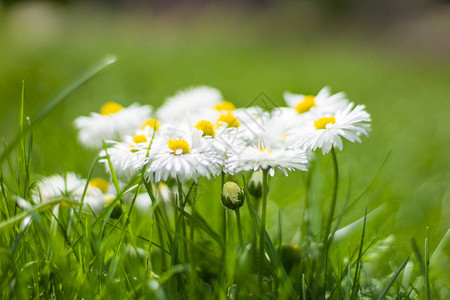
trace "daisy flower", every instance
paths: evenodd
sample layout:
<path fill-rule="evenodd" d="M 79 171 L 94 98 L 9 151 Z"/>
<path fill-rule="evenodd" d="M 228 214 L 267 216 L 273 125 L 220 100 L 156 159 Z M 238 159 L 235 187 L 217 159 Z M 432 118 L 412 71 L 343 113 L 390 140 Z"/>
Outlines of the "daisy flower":
<path fill-rule="evenodd" d="M 226 148 L 223 142 L 222 136 L 225 130 L 229 129 L 225 126 L 216 126 L 208 120 L 200 120 L 193 125 L 181 124 L 175 127 L 176 126 L 165 125 L 161 130 L 163 134 L 172 139 L 178 139 L 183 138 L 187 136 L 195 137 L 194 140 L 200 142 L 203 149 L 203 153 L 209 154 L 223 158 L 225 154 Z M 234 127 L 229 130 L 236 129 Z"/>
<path fill-rule="evenodd" d="M 216 126 L 219 127 L 224 126 L 228 128 L 235 128 L 249 125 L 249 126 L 259 120 L 264 113 L 261 107 L 254 107 L 242 108 L 236 109 L 232 111 L 222 111 L 215 116 L 216 122 Z"/>
<path fill-rule="evenodd" d="M 150 149 L 150 145 L 152 137 L 141 134 L 133 136 L 127 136 L 124 142 L 118 142 L 110 141 L 110 146 L 105 153 L 104 149 L 100 154 L 100 156 L 105 157 L 107 152 L 109 156 L 113 170 L 119 179 L 126 181 L 138 175 L 139 171 L 135 165 L 138 161 L 147 157 Z M 107 171 L 111 173 L 109 162 L 106 158 L 99 161 L 104 163 Z"/>
<path fill-rule="evenodd" d="M 170 178 L 177 179 L 182 183 L 191 178 L 196 181 L 201 177 L 211 178 L 218 175 L 221 171 L 222 160 L 219 156 L 215 154 L 215 150 L 211 148 L 209 144 L 205 142 L 200 131 L 193 131 L 180 138 L 167 137 L 167 136 L 155 138 L 152 148 L 153 151 L 148 158 L 141 159 L 136 165 L 139 168 L 147 164 L 146 176 L 150 178 L 155 182 L 166 181 Z"/>
<path fill-rule="evenodd" d="M 151 107 L 146 105 L 142 106 L 135 104 L 125 108 L 119 104 L 114 102 L 108 102 L 102 106 L 99 113 L 91 113 L 90 116 L 82 116 L 75 119 L 74 123 L 79 132 L 78 137 L 80 142 L 85 146 L 89 148 L 101 148 L 104 140 L 116 139 L 133 133 L 135 129 L 141 127 L 144 122 L 150 118 Z"/>
<path fill-rule="evenodd" d="M 158 119 L 167 123 L 178 123 L 185 121 L 192 123 L 202 118 L 212 110 L 214 106 L 220 104 L 222 101 L 222 94 L 216 89 L 205 86 L 199 86 L 197 87 L 193 87 L 179 92 L 172 97 L 166 100 L 164 105 L 159 108 L 156 113 Z"/>
<path fill-rule="evenodd" d="M 96 215 L 100 213 L 106 206 L 116 199 L 116 191 L 114 187 L 106 180 L 102 178 L 92 178 L 89 183 L 84 200 L 84 204 L 83 208 L 87 211 L 92 210 Z"/>
<path fill-rule="evenodd" d="M 345 108 L 349 102 L 346 98 L 346 96 L 343 92 L 332 95 L 331 94 L 329 87 L 324 87 L 316 96 L 312 95 L 307 95 L 295 94 L 288 92 L 284 92 L 283 96 L 287 105 L 295 110 L 299 114 L 303 114 L 308 112 L 319 113 L 334 113 L 338 110 Z"/>
<path fill-rule="evenodd" d="M 328 153 L 333 146 L 342 151 L 343 145 L 343 138 L 353 142 L 361 142 L 361 135 L 367 136 L 370 129 L 370 123 L 371 119 L 370 114 L 365 111 L 365 105 L 359 105 L 355 106 L 354 103 L 350 103 L 343 109 L 333 114 L 326 114 L 321 117 L 307 123 L 304 127 L 291 131 L 289 138 L 293 144 L 293 146 L 304 147 L 313 151 L 318 148 L 322 149 L 323 154 Z"/>
<path fill-rule="evenodd" d="M 223 158 L 226 150 L 223 144 L 216 138 L 218 133 L 217 128 L 210 122 L 206 120 L 200 120 L 191 130 L 195 131 L 194 135 L 201 136 L 201 140 L 206 153 L 210 153 L 215 156 L 218 156 Z"/>
<path fill-rule="evenodd" d="M 149 118 L 142 124 L 141 128 L 136 131 L 136 135 L 143 135 L 151 137 L 155 133 L 160 129 L 162 124 L 161 123 L 158 119 L 153 118 Z"/>
<path fill-rule="evenodd" d="M 67 197 L 74 200 L 79 200 L 83 192 L 86 181 L 81 179 L 79 176 L 74 173 L 68 173 L 63 176 L 57 174 L 41 179 L 43 180 L 38 181 L 36 187 L 32 190 L 31 194 L 31 198 L 34 203 L 38 203 L 50 201 L 62 197 Z"/>
<path fill-rule="evenodd" d="M 248 146 L 241 152 L 232 153 L 225 163 L 227 172 L 230 172 L 231 174 L 238 173 L 242 171 L 248 171 L 269 170 L 269 174 L 273 176 L 276 168 L 287 175 L 287 171 L 291 171 L 295 169 L 306 171 L 308 161 L 304 150 L 300 149 L 270 149 L 263 147 Z"/>
<path fill-rule="evenodd" d="M 258 137 L 264 129 L 265 112 L 259 107 L 250 107 L 244 108 L 237 109 L 231 112 L 229 111 L 221 114 L 216 121 L 217 140 L 221 142 L 227 150 L 234 152 L 239 148 L 245 147 L 258 141 Z"/>
<path fill-rule="evenodd" d="M 288 133 L 293 129 L 298 127 L 300 123 L 297 115 L 292 113 L 289 109 L 276 109 L 270 113 L 267 112 L 262 115 L 259 120 L 255 122 L 257 126 L 253 126 L 250 130 L 256 138 L 256 142 L 266 146 L 271 149 L 280 149 L 289 147 Z"/>
<path fill-rule="evenodd" d="M 31 194 L 32 201 L 35 203 L 45 202 L 57 199 L 62 197 L 66 197 L 72 200 L 81 202 L 86 184 L 86 179 L 83 179 L 74 173 L 68 173 L 63 176 L 59 175 L 54 175 L 40 180 L 32 191 Z M 96 214 L 100 213 L 103 209 L 105 205 L 105 200 L 111 197 L 115 198 L 114 193 L 108 181 L 101 178 L 92 178 L 88 184 L 84 200 L 83 210 L 88 211 L 92 210 Z"/>
<path fill-rule="evenodd" d="M 228 101 L 223 101 L 211 107 L 206 107 L 200 111 L 202 112 L 197 114 L 196 113 L 195 118 L 189 118 L 188 121 L 197 123 L 202 120 L 208 121 L 216 125 L 217 128 L 224 126 L 230 128 L 236 128 L 247 122 L 252 121 L 260 114 L 262 110 L 258 107 L 242 108 L 236 108 L 232 102 Z"/>

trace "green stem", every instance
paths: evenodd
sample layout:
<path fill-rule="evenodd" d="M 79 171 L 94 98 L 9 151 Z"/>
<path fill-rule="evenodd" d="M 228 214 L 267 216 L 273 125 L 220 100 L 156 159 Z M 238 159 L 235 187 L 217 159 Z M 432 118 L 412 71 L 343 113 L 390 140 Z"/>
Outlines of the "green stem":
<path fill-rule="evenodd" d="M 226 213 L 226 208 L 221 205 L 222 213 L 222 234 L 224 241 L 224 243 L 226 243 L 227 237 L 227 232 Z M 225 173 L 222 172 L 221 179 L 221 188 L 220 197 L 222 197 L 223 188 L 225 181 Z M 221 202 L 221 199 L 220 200 Z"/>
<path fill-rule="evenodd" d="M 328 253 L 329 249 L 329 244 L 330 240 L 329 236 L 330 232 L 336 205 L 339 177 L 339 172 L 337 160 L 335 151 L 334 146 L 331 150 L 332 162 L 333 163 L 334 177 L 333 191 L 332 195 L 330 208 L 326 225 L 325 232 L 323 237 L 323 241 L 322 258 L 319 271 L 318 273 L 313 295 L 317 296 L 322 271 L 325 266 L 325 273 L 326 275 Z M 325 278 L 324 292 L 326 292 L 326 280 Z"/>
<path fill-rule="evenodd" d="M 159 239 L 161 247 L 164 247 L 165 245 L 165 240 L 163 232 L 162 233 L 161 222 L 160 217 L 158 213 L 154 213 L 154 217 L 156 225 L 158 232 Z M 163 272 L 164 271 L 167 270 L 167 263 L 166 258 L 167 254 L 163 251 L 162 252 L 161 267 Z"/>
<path fill-rule="evenodd" d="M 336 155 L 334 147 L 331 150 L 332 159 L 334 172 L 334 182 L 333 191 L 329 213 L 327 221 L 325 234 L 324 237 L 324 245 L 328 245 L 330 231 L 331 229 L 331 223 L 332 223 L 336 205 L 338 186 L 339 177 L 339 173 Z"/>
<path fill-rule="evenodd" d="M 244 245 L 243 238 L 243 234 L 242 230 L 240 214 L 240 210 L 239 208 L 235 210 L 236 217 L 237 221 L 238 232 L 239 242 L 242 248 Z"/>
<path fill-rule="evenodd" d="M 257 239 L 259 227 L 258 229 L 255 224 L 254 222 L 252 225 L 252 254 L 254 258 L 258 259 L 258 255 L 257 257 L 258 252 L 257 245 L 258 244 Z M 259 209 L 258 207 L 260 202 L 260 198 L 253 197 L 254 200 L 256 213 L 259 214 Z"/>
<path fill-rule="evenodd" d="M 255 205 L 256 211 L 259 215 L 260 212 L 260 210 L 261 196 L 260 198 L 254 197 L 253 197 L 255 201 Z"/>
<path fill-rule="evenodd" d="M 260 242 L 258 260 L 259 258 L 258 279 L 258 286 L 261 293 L 262 291 L 263 271 L 263 267 L 265 260 L 264 256 L 265 236 L 266 211 L 267 205 L 267 186 L 268 174 L 268 170 L 263 170 L 262 193 L 262 205 L 260 225 L 260 232 L 259 236 Z"/>
<path fill-rule="evenodd" d="M 193 199 L 191 205 L 191 215 L 194 216 L 196 212 L 195 208 L 196 202 L 196 191 L 194 195 L 192 198 Z M 193 243 L 194 240 L 195 226 L 195 224 L 191 222 L 190 225 L 190 239 Z M 194 192 L 196 190 L 197 186 L 195 186 L 194 188 Z"/>
<path fill-rule="evenodd" d="M 303 213 L 303 217 L 301 229 L 302 236 L 302 240 L 306 240 L 305 238 L 310 235 L 310 190 L 312 179 L 313 170 L 313 166 L 312 164 L 307 174 L 306 183 L 305 205 Z"/>
<path fill-rule="evenodd" d="M 179 180 L 177 180 L 177 184 L 179 197 L 178 196 L 179 201 L 178 205 L 177 210 L 179 209 L 179 220 L 181 227 L 182 234 L 184 239 L 181 242 L 183 246 L 184 253 L 184 257 L 186 262 L 189 260 L 188 256 L 188 250 L 187 241 L 186 243 L 187 237 L 186 224 L 184 216 L 184 209 L 187 202 L 187 200 L 183 194 L 183 190 L 182 185 Z"/>
<path fill-rule="evenodd" d="M 180 263 L 178 255 L 179 239 L 180 232 L 182 232 L 182 221 L 183 215 L 180 209 L 182 206 L 184 211 L 183 201 L 183 197 L 182 186 L 179 180 L 177 178 L 177 182 L 178 194 L 175 198 L 174 209 L 174 225 L 175 229 L 171 252 L 171 262 L 170 266 L 173 267 L 177 264 Z M 178 293 L 177 295 L 178 287 L 181 287 L 181 284 L 179 284 L 180 277 L 178 275 L 172 276 L 169 282 L 169 299 L 177 299 Z"/>

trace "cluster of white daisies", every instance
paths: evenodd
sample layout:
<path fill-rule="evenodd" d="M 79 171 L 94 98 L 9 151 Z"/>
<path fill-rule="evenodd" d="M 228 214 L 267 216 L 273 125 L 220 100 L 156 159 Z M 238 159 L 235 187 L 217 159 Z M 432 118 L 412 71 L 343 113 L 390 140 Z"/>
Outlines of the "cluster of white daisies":
<path fill-rule="evenodd" d="M 356 105 L 348 100 L 344 93 L 331 94 L 329 88 L 323 88 L 316 96 L 284 93 L 285 107 L 274 107 L 270 109 L 255 106 L 237 109 L 232 102 L 226 101 L 218 90 L 210 87 L 200 86 L 178 92 L 154 112 L 151 106 L 134 104 L 128 107 L 124 107 L 114 102 L 105 103 L 99 113 L 92 113 L 88 116 L 78 117 L 74 122 L 79 134 L 79 141 L 85 146 L 99 151 L 107 170 L 111 173 L 111 166 L 119 180 L 126 183 L 136 176 L 142 175 L 152 184 L 164 183 L 170 180 L 176 180 L 181 183 L 191 180 L 197 181 L 201 177 L 209 179 L 223 173 L 234 174 L 244 171 L 255 171 L 268 170 L 272 176 L 277 169 L 287 175 L 287 171 L 296 170 L 306 170 L 313 151 L 320 147 L 324 155 L 334 147 L 342 150 L 344 139 L 361 142 L 361 135 L 368 135 L 371 120 L 363 105 Z M 109 192 L 105 182 L 95 181 L 87 189 L 86 201 L 96 202 L 89 197 L 98 194 L 105 199 L 109 199 Z M 68 186 L 59 183 L 56 189 Z"/>
<path fill-rule="evenodd" d="M 108 102 L 101 108 L 100 113 L 92 113 L 87 117 L 80 117 L 75 120 L 75 125 L 79 131 L 79 141 L 87 147 L 100 149 L 106 146 L 101 153 L 108 171 L 111 165 L 116 175 L 124 181 L 144 172 L 144 177 L 154 183 L 175 179 L 182 183 L 191 179 L 196 181 L 201 177 L 210 178 L 223 173 L 233 174 L 243 171 L 269 170 L 272 176 L 277 168 L 286 174 L 292 169 L 307 170 L 309 153 L 320 147 L 324 155 L 334 147 L 342 150 L 344 139 L 361 142 L 361 135 L 368 135 L 371 120 L 363 105 L 356 105 L 348 100 L 344 93 L 331 94 L 328 88 L 322 89 L 316 96 L 284 93 L 287 107 L 275 107 L 269 110 L 256 106 L 237 109 L 230 100 L 226 102 L 218 90 L 210 87 L 200 86 L 181 91 L 171 97 L 154 113 L 151 107 L 134 104 L 126 108 L 115 102 Z"/>

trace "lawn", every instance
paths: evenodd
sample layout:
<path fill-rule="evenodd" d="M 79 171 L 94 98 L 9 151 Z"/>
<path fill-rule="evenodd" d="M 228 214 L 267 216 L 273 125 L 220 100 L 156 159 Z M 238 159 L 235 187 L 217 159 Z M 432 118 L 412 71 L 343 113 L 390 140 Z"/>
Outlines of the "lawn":
<path fill-rule="evenodd" d="M 29 18 L 31 12 L 6 11 L 0 17 L 0 134 L 9 144 L 18 130 L 22 83 L 25 87 L 25 115 L 32 118 L 45 103 L 87 69 L 110 53 L 119 59 L 68 97 L 34 130 L 31 169 L 33 180 L 49 175 L 71 171 L 87 177 L 97 152 L 84 149 L 77 141 L 73 120 L 77 117 L 100 109 L 104 102 L 113 101 L 126 105 L 136 102 L 157 107 L 178 90 L 194 85 L 205 84 L 219 89 L 227 99 L 243 108 L 260 99 L 262 91 L 275 105 L 284 105 L 282 95 L 284 91 L 315 94 L 324 86 L 330 86 L 334 92 L 345 91 L 350 99 L 358 104 L 364 104 L 372 117 L 372 133 L 359 144 L 345 143 L 343 152 L 336 152 L 340 171 L 339 193 L 336 212 L 340 213 L 348 193 L 350 203 L 358 198 L 357 203 L 348 208 L 341 222 L 341 227 L 363 217 L 366 207 L 369 213 L 382 205 L 381 212 L 367 220 L 365 239 L 367 244 L 374 240 L 381 241 L 390 236 L 392 240 L 387 249 L 375 248 L 379 252 L 376 270 L 367 270 L 367 276 L 388 277 L 409 255 L 418 276 L 421 268 L 411 246 L 410 237 L 414 236 L 423 254 L 427 227 L 430 254 L 434 250 L 450 226 L 449 156 L 450 134 L 448 119 L 450 112 L 450 57 L 429 52 L 413 51 L 374 35 L 372 31 L 337 30 L 318 26 L 315 20 L 309 29 L 307 21 L 294 21 L 294 13 L 281 9 L 268 13 L 211 8 L 203 12 L 196 12 L 194 8 L 163 13 L 137 14 L 114 12 L 92 12 L 83 7 L 34 10 L 35 18 Z M 312 236 L 318 236 L 326 221 L 324 212 L 328 211 L 333 177 L 330 157 L 318 155 L 312 175 L 310 189 L 306 190 L 307 174 L 295 172 L 286 177 L 279 173 L 270 180 L 267 227 L 269 233 L 275 241 L 281 225 L 283 243 L 302 243 L 299 234 L 306 196 L 310 195 Z M 111 296 L 115 293 L 130 296 L 120 285 L 109 285 L 100 280 L 71 276 L 77 283 L 71 283 L 62 277 L 63 271 L 85 273 L 63 260 L 64 239 L 58 238 L 53 243 L 54 249 L 61 249 L 53 258 L 55 269 L 36 268 L 48 275 L 46 284 L 52 280 L 68 286 L 82 286 L 77 293 L 59 294 L 74 297 L 89 294 L 87 281 L 98 282 L 98 295 Z M 198 211 L 209 218 L 208 222 L 218 233 L 221 227 L 220 178 L 210 184 L 200 180 L 197 192 Z M 342 259 L 359 246 L 362 226 L 346 240 L 332 246 L 333 255 Z M 449 289 L 449 273 L 436 270 L 433 277 Z M 140 274 L 127 258 L 121 258 L 127 274 Z M 120 237 L 113 235 L 105 249 L 105 257 L 114 255 L 111 250 Z M 11 239 L 5 235 L 1 240 L 1 251 L 8 252 L 12 244 Z M 108 178 L 103 167 L 94 168 L 94 176 Z M 22 265 L 32 262 L 32 254 L 24 255 L 17 261 Z M 448 265 L 450 252 L 447 244 L 441 265 Z M 18 285 L 36 281 L 24 275 Z M 131 222 L 136 233 L 142 224 Z M 28 286 L 28 293 L 39 292 L 35 287 Z M 250 222 L 246 208 L 242 217 Z M 401 290 L 397 282 L 392 292 Z M 0 270 L 1 276 L 10 276 Z M 388 257 L 389 265 L 383 262 Z"/>

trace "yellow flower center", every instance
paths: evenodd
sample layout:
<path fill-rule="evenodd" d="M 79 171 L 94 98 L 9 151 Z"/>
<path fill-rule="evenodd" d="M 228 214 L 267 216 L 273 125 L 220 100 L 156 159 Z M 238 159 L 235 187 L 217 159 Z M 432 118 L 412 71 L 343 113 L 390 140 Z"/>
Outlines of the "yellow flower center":
<path fill-rule="evenodd" d="M 102 106 L 100 110 L 100 114 L 105 115 L 110 115 L 118 112 L 124 108 L 119 104 L 115 102 L 107 102 Z"/>
<path fill-rule="evenodd" d="M 214 106 L 214 110 L 215 109 L 218 111 L 232 111 L 236 109 L 236 108 L 232 102 L 228 101 L 224 101 Z"/>
<path fill-rule="evenodd" d="M 299 103 L 295 106 L 295 108 L 299 115 L 308 111 L 313 107 L 317 105 L 316 104 L 314 100 L 314 96 L 312 95 L 305 95 L 303 101 Z"/>
<path fill-rule="evenodd" d="M 89 181 L 89 185 L 92 187 L 99 189 L 102 193 L 106 193 L 108 189 L 109 185 L 109 182 L 102 178 L 93 178 Z"/>
<path fill-rule="evenodd" d="M 202 136 L 209 136 L 214 137 L 215 135 L 214 125 L 210 122 L 205 120 L 202 120 L 195 126 L 194 127 L 203 132 Z"/>
<path fill-rule="evenodd" d="M 328 124 L 332 124 L 336 123 L 336 120 L 334 116 L 330 117 L 327 117 L 321 118 L 315 121 L 314 124 L 315 128 L 318 129 L 326 129 L 326 125 Z"/>
<path fill-rule="evenodd" d="M 174 151 L 175 154 L 185 154 L 190 153 L 190 145 L 184 139 L 180 138 L 181 139 L 173 139 L 169 140 L 167 144 L 170 149 Z"/>
<path fill-rule="evenodd" d="M 147 141 L 147 137 L 143 135 L 137 135 L 133 137 L 133 142 L 137 144 L 142 143 L 148 142 Z"/>
<path fill-rule="evenodd" d="M 229 126 L 227 127 L 236 127 L 240 126 L 240 123 L 235 116 L 231 113 L 226 113 L 228 114 L 222 114 L 217 121 L 217 123 L 220 127 L 221 123 L 225 123 Z"/>
<path fill-rule="evenodd" d="M 156 131 L 157 130 L 158 130 L 160 126 L 160 122 L 157 119 L 151 118 L 147 120 L 142 127 L 143 130 L 146 126 L 151 126 L 149 127 Z"/>
<path fill-rule="evenodd" d="M 270 154 L 272 151 L 273 150 L 268 149 L 265 147 L 259 149 L 260 152 L 263 152 L 268 151 L 266 152 Z"/>

